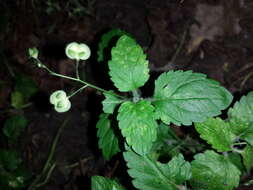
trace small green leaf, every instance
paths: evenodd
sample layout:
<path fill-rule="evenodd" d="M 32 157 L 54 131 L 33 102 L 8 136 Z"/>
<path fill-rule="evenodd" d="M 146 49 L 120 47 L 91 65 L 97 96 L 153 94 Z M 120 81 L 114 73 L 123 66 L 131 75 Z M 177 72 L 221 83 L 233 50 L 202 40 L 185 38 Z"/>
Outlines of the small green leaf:
<path fill-rule="evenodd" d="M 151 103 L 145 100 L 136 103 L 130 102 L 125 102 L 121 105 L 119 109 L 119 113 L 117 118 L 119 122 L 119 127 L 121 130 L 122 135 L 126 138 L 126 141 L 133 149 L 135 151 L 139 154 L 144 155 L 150 151 L 152 147 L 152 143 L 156 140 L 157 134 L 157 124 L 155 118 L 154 112 L 154 108 L 151 104 Z"/>
<path fill-rule="evenodd" d="M 230 151 L 234 140 L 236 137 L 232 132 L 230 125 L 221 119 L 219 118 L 209 118 L 209 119 L 202 123 L 195 123 L 195 129 L 200 133 L 200 137 L 208 142 L 208 144 L 212 145 L 213 148 L 220 152 Z"/>
<path fill-rule="evenodd" d="M 228 157 L 223 156 L 218 154 L 213 151 L 206 151 L 206 152 L 198 154 L 194 156 L 195 161 L 192 161 L 192 177 L 190 181 L 191 185 L 192 186 L 194 190 L 231 190 L 238 186 L 239 185 L 240 177 L 241 172 L 240 171 L 236 166 L 232 164 Z"/>
<path fill-rule="evenodd" d="M 183 156 L 180 154 L 177 156 L 173 157 L 171 161 L 167 164 L 163 164 L 154 160 L 147 156 L 141 156 L 129 150 L 126 152 L 124 152 L 124 159 L 126 160 L 128 168 L 129 168 L 128 173 L 134 179 L 132 182 L 134 186 L 138 189 L 143 190 L 161 190 L 165 189 L 172 190 L 178 190 L 180 186 L 179 185 L 191 178 L 191 168 L 190 163 L 185 161 Z"/>
<path fill-rule="evenodd" d="M 14 151 L 0 150 L 0 166 L 2 166 L 5 170 L 9 171 L 13 171 L 18 168 L 22 161 L 19 157 L 17 152 Z"/>
<path fill-rule="evenodd" d="M 15 116 L 13 116 L 7 119 L 4 124 L 3 131 L 3 132 L 9 139 L 14 141 L 17 140 L 17 139 L 23 131 L 25 127 L 26 127 L 28 123 L 27 119 L 23 116 L 19 115 Z"/>
<path fill-rule="evenodd" d="M 25 102 L 24 99 L 23 94 L 18 91 L 13 91 L 11 94 L 11 104 L 14 108 L 18 109 L 22 107 L 23 106 Z"/>
<path fill-rule="evenodd" d="M 34 95 L 38 90 L 36 83 L 30 78 L 24 75 L 20 75 L 16 77 L 15 82 L 15 88 L 14 86 L 15 91 L 19 91 L 23 96 L 25 101 L 28 101 L 30 97 Z"/>
<path fill-rule="evenodd" d="M 92 190 L 124 190 L 124 188 L 114 180 L 100 176 L 92 176 L 91 180 L 92 182 L 91 181 Z"/>
<path fill-rule="evenodd" d="M 108 62 L 109 68 L 109 74 L 115 86 L 122 92 L 126 92 L 135 90 L 145 84 L 149 77 L 148 61 L 146 60 L 146 56 L 143 52 L 142 48 L 131 38 L 125 35 L 123 35 L 117 42 L 116 47 L 112 48 L 112 59 Z"/>
<path fill-rule="evenodd" d="M 101 148 L 104 156 L 106 160 L 110 160 L 112 156 L 119 152 L 120 152 L 118 141 L 118 140 L 111 125 L 111 122 L 108 117 L 110 115 L 106 114 L 102 114 L 101 113 L 100 118 L 96 126 L 97 129 L 98 127 L 97 135 L 99 138 L 99 142 L 98 142 L 100 150 Z"/>
<path fill-rule="evenodd" d="M 100 42 L 99 42 L 97 54 L 98 54 L 98 62 L 100 62 L 104 61 L 104 59 L 105 49 L 109 46 L 111 41 L 116 37 L 118 37 L 118 38 L 122 36 L 123 35 L 130 35 L 126 33 L 126 32 L 116 28 L 114 29 L 112 29 L 108 32 L 104 34 L 103 35 Z"/>
<path fill-rule="evenodd" d="M 243 161 L 243 163 L 248 173 L 249 172 L 250 172 L 251 167 L 252 169 L 253 163 L 253 148 L 251 146 L 247 145 L 244 149 L 241 155 L 242 155 Z"/>
<path fill-rule="evenodd" d="M 229 117 L 229 121 L 231 125 L 233 132 L 242 139 L 246 141 L 252 146 L 253 146 L 253 92 L 251 92 L 246 96 L 242 96 L 242 97 L 239 102 L 236 102 L 233 107 L 234 108 L 230 108 L 228 112 Z"/>
<path fill-rule="evenodd" d="M 105 113 L 111 114 L 113 113 L 116 106 L 122 102 L 122 100 L 118 99 L 111 91 L 108 93 L 103 93 L 105 97 L 105 98 L 102 103 L 103 107 L 104 114 Z"/>
<path fill-rule="evenodd" d="M 156 114 L 161 120 L 167 124 L 173 123 L 177 125 L 190 125 L 194 122 L 204 122 L 207 118 L 216 116 L 220 114 L 222 109 L 223 110 L 228 107 L 232 100 L 232 96 L 226 89 L 219 85 L 219 83 L 213 80 L 207 79 L 206 75 L 198 73 L 192 73 L 192 71 L 169 71 L 171 72 L 164 73 L 155 81 L 154 104 L 156 108 Z"/>

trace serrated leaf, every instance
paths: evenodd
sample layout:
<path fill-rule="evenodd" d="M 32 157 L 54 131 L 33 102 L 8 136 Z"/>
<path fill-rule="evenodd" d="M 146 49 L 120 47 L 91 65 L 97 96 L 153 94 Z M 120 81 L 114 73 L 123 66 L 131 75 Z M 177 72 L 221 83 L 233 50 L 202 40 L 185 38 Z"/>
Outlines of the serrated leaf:
<path fill-rule="evenodd" d="M 116 37 L 118 37 L 118 38 L 123 35 L 127 34 L 126 32 L 116 28 L 114 29 L 112 29 L 108 32 L 102 35 L 101 41 L 99 42 L 97 54 L 98 54 L 98 62 L 100 62 L 104 61 L 104 56 L 105 58 L 104 54 L 105 49 L 109 46 L 111 41 Z"/>
<path fill-rule="evenodd" d="M 213 145 L 211 146 L 219 152 L 221 152 L 230 151 L 234 140 L 236 137 L 232 132 L 230 125 L 221 119 L 219 118 L 209 118 L 209 119 L 202 123 L 195 123 L 195 129 L 200 133 L 200 137 L 208 142 L 208 144 Z"/>
<path fill-rule="evenodd" d="M 92 176 L 91 181 L 92 190 L 123 190 L 125 189 L 114 180 L 100 176 Z"/>
<path fill-rule="evenodd" d="M 240 138 L 246 141 L 252 146 L 253 146 L 253 92 L 251 92 L 246 96 L 242 96 L 242 97 L 239 102 L 236 102 L 233 107 L 234 108 L 230 108 L 228 112 L 229 120 L 230 123 L 233 131 L 236 135 L 240 136 Z"/>
<path fill-rule="evenodd" d="M 204 122 L 207 118 L 216 116 L 220 114 L 222 110 L 228 107 L 232 100 L 232 95 L 216 81 L 206 78 L 206 75 L 198 73 L 192 73 L 192 71 L 169 71 L 171 72 L 164 73 L 155 81 L 154 104 L 156 108 L 157 116 L 159 116 L 164 123 L 168 124 L 172 122 L 177 125 L 190 125 L 194 122 Z"/>
<path fill-rule="evenodd" d="M 143 52 L 142 48 L 131 38 L 125 35 L 123 35 L 117 42 L 116 47 L 112 48 L 112 59 L 108 62 L 109 68 L 109 74 L 115 86 L 122 92 L 132 91 L 144 85 L 149 78 L 149 74 L 148 61 L 146 60 L 146 56 Z"/>
<path fill-rule="evenodd" d="M 156 140 L 157 134 L 157 125 L 154 114 L 154 108 L 149 101 L 143 100 L 136 103 L 130 102 L 125 102 L 120 106 L 119 111 L 117 118 L 119 122 L 119 127 L 121 130 L 122 135 L 126 138 L 126 141 L 133 149 L 135 151 L 139 154 L 144 155 L 150 151 L 152 147 L 152 143 Z"/>
<path fill-rule="evenodd" d="M 106 114 L 101 114 L 99 118 L 100 118 L 96 126 L 97 129 L 98 127 L 97 135 L 99 138 L 98 144 L 100 149 L 102 149 L 102 151 L 103 155 L 106 160 L 110 160 L 112 156 L 113 156 L 117 153 L 120 152 L 119 146 L 118 139 L 111 125 L 111 122 L 108 117 L 110 115 Z"/>
<path fill-rule="evenodd" d="M 106 98 L 102 101 L 103 109 L 104 113 L 112 114 L 113 113 L 116 106 L 122 102 L 122 100 L 121 100 L 114 95 L 110 90 L 109 93 L 103 93 L 105 97 Z"/>
<path fill-rule="evenodd" d="M 249 172 L 250 172 L 251 167 L 252 169 L 253 163 L 253 150 L 252 146 L 247 145 L 243 150 L 242 154 L 241 154 L 243 159 L 243 163 L 248 173 Z"/>
<path fill-rule="evenodd" d="M 201 153 L 194 156 L 194 160 L 191 165 L 192 167 L 192 177 L 190 181 L 191 185 L 192 186 L 194 190 L 231 190 L 238 186 L 239 185 L 240 177 L 241 172 L 240 171 L 236 166 L 232 164 L 228 157 L 223 156 L 218 154 L 213 151 L 206 151 L 205 153 Z"/>
<path fill-rule="evenodd" d="M 20 115 L 16 115 L 9 118 L 5 121 L 3 129 L 3 133 L 8 137 L 8 139 L 15 141 L 20 135 L 23 131 L 26 126 L 27 126 L 28 122 L 26 118 L 24 116 Z"/>
<path fill-rule="evenodd" d="M 128 166 L 128 174 L 134 179 L 132 182 L 134 186 L 138 189 L 143 190 L 159 190 L 163 189 L 170 190 L 178 190 L 180 186 L 179 185 L 191 178 L 191 168 L 190 163 L 185 161 L 183 156 L 180 154 L 177 156 L 173 157 L 171 161 L 166 164 L 163 164 L 154 160 L 147 156 L 141 156 L 129 150 L 123 154 Z"/>

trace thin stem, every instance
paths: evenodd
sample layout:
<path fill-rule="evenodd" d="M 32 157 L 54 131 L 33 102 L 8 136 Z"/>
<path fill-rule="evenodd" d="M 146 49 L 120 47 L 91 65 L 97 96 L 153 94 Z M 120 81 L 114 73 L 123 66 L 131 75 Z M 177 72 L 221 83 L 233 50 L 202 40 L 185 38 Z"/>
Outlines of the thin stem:
<path fill-rule="evenodd" d="M 82 159 L 81 160 L 70 165 L 63 166 L 64 169 L 67 169 L 76 167 L 80 165 L 80 162 L 83 164 L 92 159 L 93 158 L 91 155 L 90 157 Z"/>
<path fill-rule="evenodd" d="M 233 145 L 247 145 L 247 143 L 245 142 L 240 142 L 236 143 L 233 143 Z"/>
<path fill-rule="evenodd" d="M 82 80 L 78 78 L 75 78 L 68 76 L 57 73 L 51 70 L 45 65 L 41 63 L 39 59 L 37 59 L 35 60 L 37 65 L 39 65 L 39 67 L 43 68 L 48 71 L 51 75 L 63 78 L 74 81 L 81 83 L 85 85 L 87 85 L 87 87 L 90 87 L 95 89 L 104 93 L 110 93 L 112 94 L 111 92 L 96 86 Z M 120 98 L 125 99 L 125 97 L 118 95 L 114 93 L 113 92 L 113 95 Z"/>
<path fill-rule="evenodd" d="M 241 154 L 243 153 L 243 150 L 239 150 L 239 149 L 233 147 L 232 150 L 234 152 Z"/>
<path fill-rule="evenodd" d="M 176 50 L 175 54 L 174 54 L 169 63 L 169 64 L 173 64 L 175 61 L 182 48 L 184 44 L 187 32 L 187 30 L 185 30 L 183 34 L 182 38 L 178 47 Z"/>
<path fill-rule="evenodd" d="M 138 88 L 137 90 L 133 90 L 132 92 L 133 96 L 133 102 L 138 102 L 140 99 L 140 95 L 138 91 Z"/>
<path fill-rule="evenodd" d="M 70 95 L 67 97 L 70 98 L 76 94 L 81 91 L 85 88 L 89 86 L 87 85 L 85 85 L 83 86 L 74 92 Z"/>
<path fill-rule="evenodd" d="M 48 181 L 50 177 L 56 166 L 55 162 L 50 168 L 48 172 L 44 181 L 43 182 L 36 185 L 36 188 L 38 188 L 46 184 Z"/>
<path fill-rule="evenodd" d="M 35 179 L 31 184 L 28 189 L 29 190 L 35 190 L 37 188 L 37 184 L 41 181 L 42 177 L 47 173 L 48 176 L 47 170 L 49 173 L 51 168 L 52 170 L 51 162 L 55 152 L 56 146 L 58 142 L 61 132 L 62 134 L 63 129 L 67 124 L 69 120 L 70 119 L 66 119 L 63 123 L 61 127 L 59 129 L 53 141 L 53 143 L 49 153 L 49 155 L 45 164 L 42 171 Z"/>
<path fill-rule="evenodd" d="M 79 60 L 76 60 L 76 75 L 77 79 L 80 79 L 79 72 L 79 68 L 78 70 L 79 66 Z"/>

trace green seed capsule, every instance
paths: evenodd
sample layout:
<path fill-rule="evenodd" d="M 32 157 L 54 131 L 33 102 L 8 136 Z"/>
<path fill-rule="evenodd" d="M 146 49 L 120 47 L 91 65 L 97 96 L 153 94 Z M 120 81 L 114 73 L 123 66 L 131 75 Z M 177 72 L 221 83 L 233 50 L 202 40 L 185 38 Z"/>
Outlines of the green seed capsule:
<path fill-rule="evenodd" d="M 91 53 L 90 49 L 86 44 L 82 43 L 73 42 L 69 44 L 66 47 L 65 52 L 68 58 L 78 60 L 86 60 L 90 57 Z"/>

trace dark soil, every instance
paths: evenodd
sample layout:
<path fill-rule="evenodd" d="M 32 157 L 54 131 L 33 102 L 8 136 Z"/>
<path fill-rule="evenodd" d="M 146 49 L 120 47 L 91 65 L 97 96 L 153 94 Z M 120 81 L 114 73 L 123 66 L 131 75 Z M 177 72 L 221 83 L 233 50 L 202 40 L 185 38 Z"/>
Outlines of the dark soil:
<path fill-rule="evenodd" d="M 91 14 L 86 14 L 70 16 L 71 10 L 64 9 L 64 4 L 60 3 L 61 9 L 52 11 L 49 15 L 46 11 L 49 6 L 43 1 L 23 0 L 0 2 L 0 30 L 1 50 L 8 67 L 1 60 L 0 71 L 0 80 L 5 82 L 4 88 L 0 92 L 0 109 L 5 110 L 10 104 L 10 95 L 13 84 L 13 78 L 10 73 L 10 69 L 16 73 L 21 72 L 26 74 L 36 81 L 40 91 L 32 99 L 33 105 L 23 110 L 29 121 L 29 125 L 22 137 L 19 151 L 23 153 L 23 157 L 27 166 L 34 174 L 38 174 L 42 169 L 57 131 L 64 121 L 68 118 L 68 122 L 57 145 L 55 159 L 57 166 L 48 183 L 40 189 L 45 190 L 73 190 L 90 189 L 90 177 L 94 175 L 100 175 L 112 177 L 118 177 L 122 184 L 128 186 L 130 180 L 127 176 L 124 163 L 120 155 L 108 162 L 104 160 L 100 151 L 97 146 L 96 123 L 102 108 L 101 103 L 103 96 L 99 93 L 91 89 L 87 89 L 73 97 L 71 111 L 63 114 L 56 113 L 48 102 L 49 95 L 54 91 L 60 89 L 71 91 L 75 85 L 71 82 L 50 76 L 45 71 L 35 67 L 27 58 L 27 49 L 31 47 L 38 47 L 40 51 L 40 58 L 48 67 L 57 72 L 70 75 L 74 73 L 73 63 L 67 59 L 64 53 L 65 44 L 74 41 L 87 43 L 91 48 L 93 57 L 81 66 L 87 81 L 109 90 L 112 85 L 109 80 L 104 78 L 104 71 L 101 66 L 96 60 L 97 43 L 104 32 L 111 28 L 119 28 L 133 35 L 149 56 L 152 79 L 162 72 L 175 69 L 188 70 L 204 73 L 209 77 L 218 81 L 231 92 L 235 95 L 235 100 L 253 89 L 253 0 L 232 0 L 228 2 L 220 0 L 172 0 L 168 1 L 160 0 L 127 0 L 95 0 L 91 10 Z M 7 115 L 0 114 L 1 124 L 5 119 Z M 253 187 L 241 187 L 237 189 L 253 189 Z M 252 179 L 251 175 L 246 179 Z"/>

